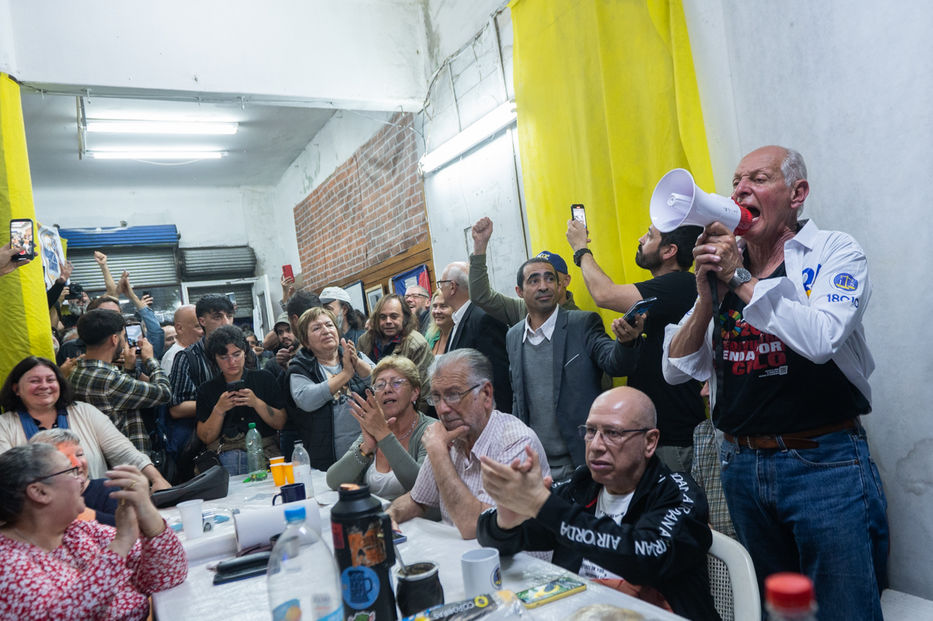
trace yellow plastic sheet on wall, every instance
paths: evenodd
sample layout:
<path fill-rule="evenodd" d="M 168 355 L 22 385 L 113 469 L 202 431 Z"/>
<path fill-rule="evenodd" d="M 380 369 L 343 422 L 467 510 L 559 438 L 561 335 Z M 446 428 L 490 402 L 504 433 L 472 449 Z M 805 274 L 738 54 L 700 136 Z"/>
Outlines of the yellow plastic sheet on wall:
<path fill-rule="evenodd" d="M 514 35 L 514 76 L 524 191 L 533 251 L 545 249 L 557 252 L 570 261 L 572 253 L 565 236 L 571 203 L 585 203 L 592 250 L 599 264 L 616 283 L 638 282 L 651 276 L 633 263 L 638 239 L 649 227 L 648 201 L 656 182 L 670 169 L 683 166 L 692 172 L 699 187 L 710 188 L 714 186 L 692 56 L 681 2 L 677 0 L 512 0 L 511 7 Z M 571 289 L 582 307 L 595 309 L 578 269 L 571 265 Z M 617 313 L 603 312 L 605 319 L 617 317 Z"/>
<path fill-rule="evenodd" d="M 0 278 L 0 383 L 4 380 L 14 365 L 21 359 L 31 354 L 54 358 L 51 336 L 51 330 L 41 260 L 38 256 L 30 263 Z M 9 219 L 26 218 L 36 221 L 32 194 L 19 85 L 7 75 L 0 73 L 0 225 L 4 229 L 0 234 L 1 246 L 9 241 Z"/>

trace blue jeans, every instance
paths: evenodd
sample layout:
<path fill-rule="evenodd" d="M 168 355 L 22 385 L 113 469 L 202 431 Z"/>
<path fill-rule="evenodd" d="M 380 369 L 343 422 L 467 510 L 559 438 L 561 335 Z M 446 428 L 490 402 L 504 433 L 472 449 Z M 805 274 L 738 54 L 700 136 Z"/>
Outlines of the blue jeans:
<path fill-rule="evenodd" d="M 228 472 L 232 476 L 244 474 L 249 474 L 247 459 L 247 454 L 245 450 L 234 449 L 219 453 L 219 458 L 222 465 Z"/>
<path fill-rule="evenodd" d="M 754 450 L 724 440 L 721 448 L 722 484 L 739 539 L 748 550 L 754 562 L 762 598 L 764 578 L 776 572 L 789 571 L 804 573 L 813 580 L 821 621 L 838 620 L 881 619 L 880 592 L 886 585 L 888 546 L 887 505 L 876 466 L 871 459 L 864 430 L 860 425 L 857 430 L 837 432 L 814 438 L 820 445 L 814 449 Z"/>

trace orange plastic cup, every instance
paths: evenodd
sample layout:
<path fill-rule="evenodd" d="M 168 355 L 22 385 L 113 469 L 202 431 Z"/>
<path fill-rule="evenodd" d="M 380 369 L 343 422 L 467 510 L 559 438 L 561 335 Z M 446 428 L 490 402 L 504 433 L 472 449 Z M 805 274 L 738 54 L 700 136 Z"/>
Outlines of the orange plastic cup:
<path fill-rule="evenodd" d="M 288 484 L 292 484 L 295 482 L 294 477 L 294 470 L 292 462 L 288 462 L 284 464 L 283 463 L 285 475 Z"/>
<path fill-rule="evenodd" d="M 284 464 L 285 460 L 284 456 L 280 456 L 278 457 L 273 457 L 269 458 L 269 461 L 270 465 L 275 464 Z"/>
<path fill-rule="evenodd" d="M 275 463 L 270 466 L 271 473 L 276 487 L 280 487 L 286 484 L 286 464 L 282 463 Z"/>

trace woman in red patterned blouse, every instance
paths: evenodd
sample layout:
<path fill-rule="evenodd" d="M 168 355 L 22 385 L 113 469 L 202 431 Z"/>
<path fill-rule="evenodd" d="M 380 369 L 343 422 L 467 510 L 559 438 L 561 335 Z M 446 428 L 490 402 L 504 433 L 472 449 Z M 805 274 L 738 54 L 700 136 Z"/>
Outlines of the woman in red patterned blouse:
<path fill-rule="evenodd" d="M 145 619 L 149 612 L 149 594 L 183 583 L 187 573 L 187 563 L 183 547 L 150 501 L 148 479 L 134 466 L 122 465 L 107 472 L 108 486 L 113 487 L 112 497 L 121 501 L 115 516 L 117 528 L 74 519 L 85 509 L 81 493 L 84 477 L 66 456 L 48 444 L 35 444 L 12 448 L 0 456 L 0 568 L 0 619 Z"/>

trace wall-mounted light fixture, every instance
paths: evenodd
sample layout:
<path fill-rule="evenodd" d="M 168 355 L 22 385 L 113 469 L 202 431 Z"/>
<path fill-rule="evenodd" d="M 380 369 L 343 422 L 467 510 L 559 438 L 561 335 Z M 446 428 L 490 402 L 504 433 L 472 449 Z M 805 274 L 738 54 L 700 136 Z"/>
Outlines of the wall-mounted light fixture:
<path fill-rule="evenodd" d="M 423 174 L 427 174 L 436 170 L 469 151 L 476 146 L 514 124 L 517 118 L 515 102 L 507 101 L 474 123 L 470 125 L 444 143 L 421 158 L 420 165 Z"/>

